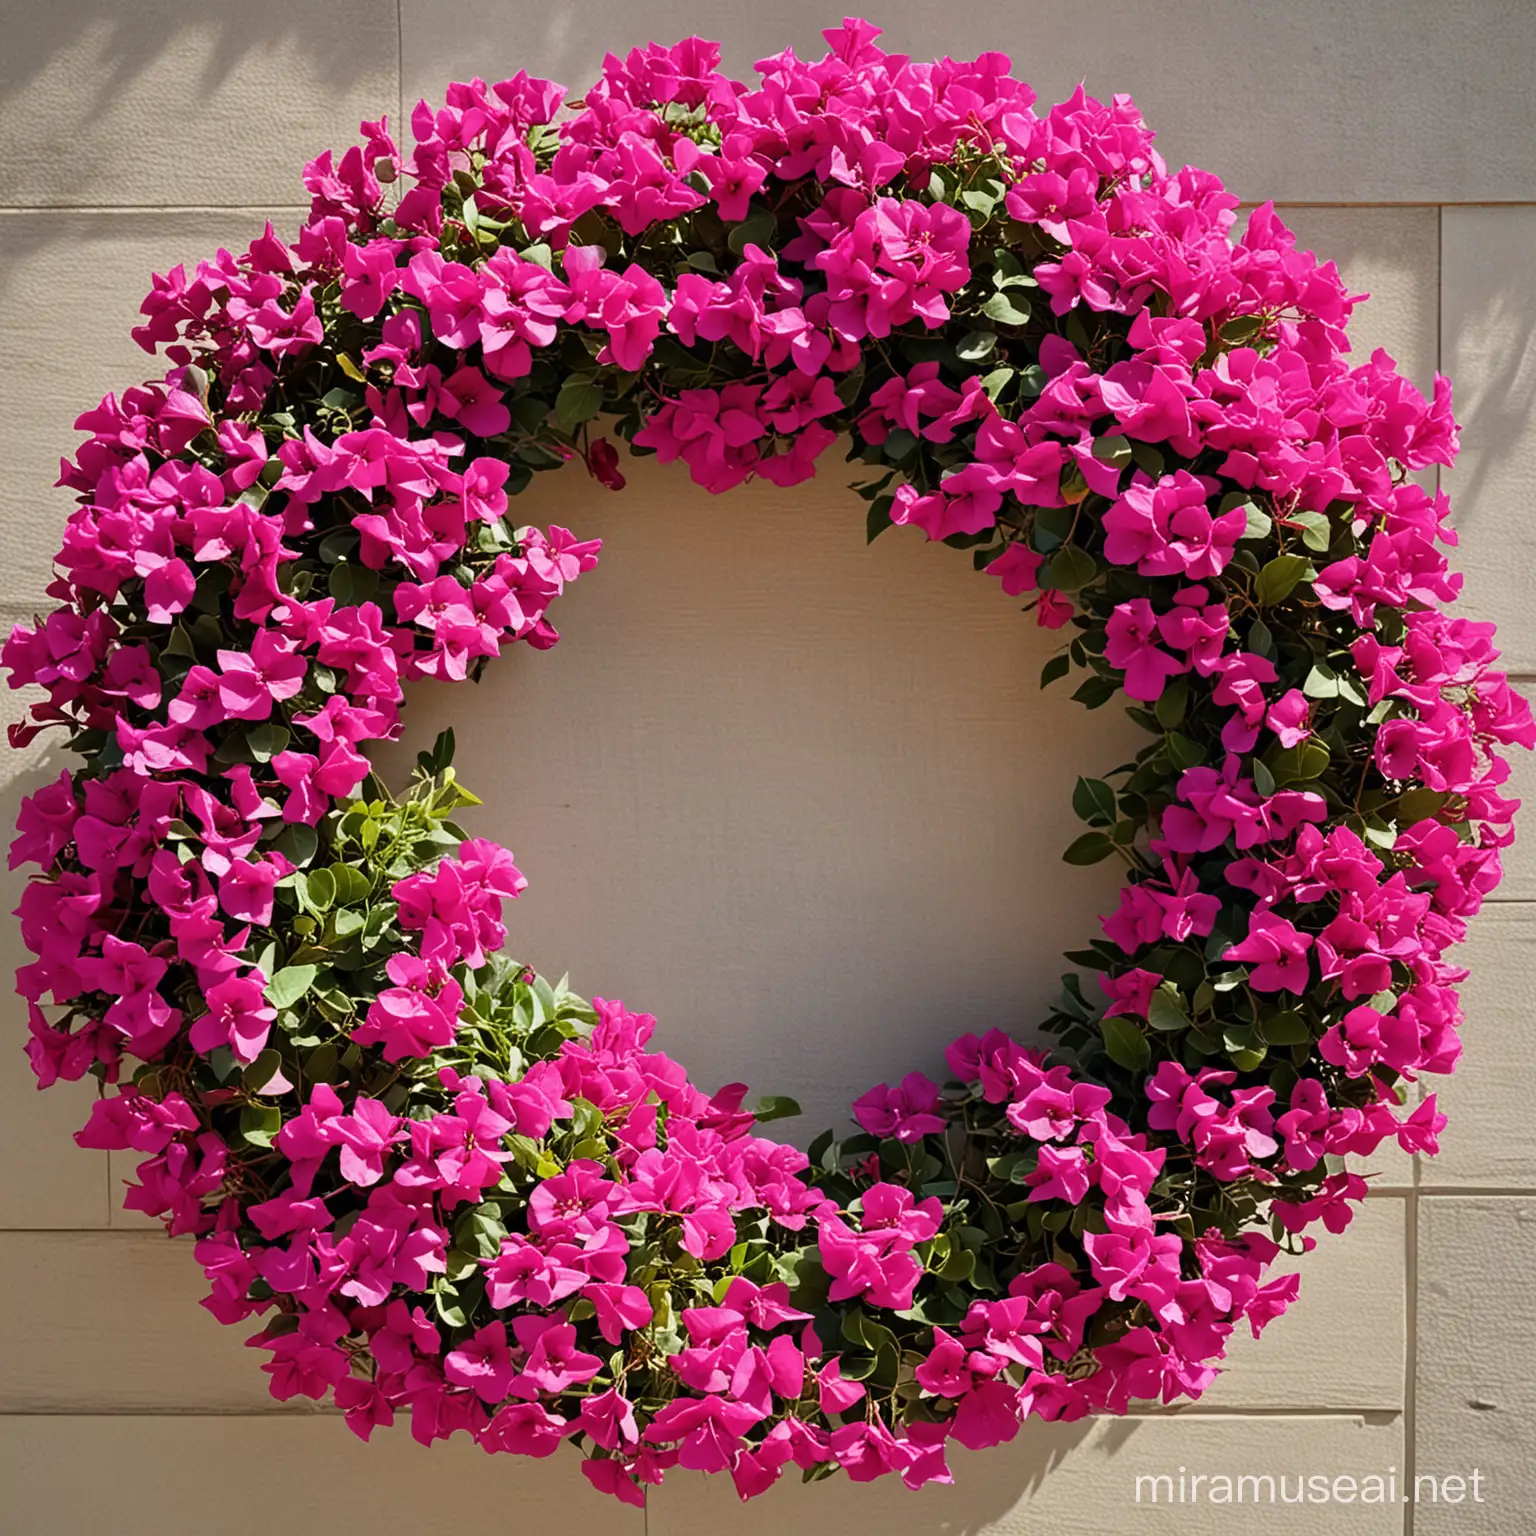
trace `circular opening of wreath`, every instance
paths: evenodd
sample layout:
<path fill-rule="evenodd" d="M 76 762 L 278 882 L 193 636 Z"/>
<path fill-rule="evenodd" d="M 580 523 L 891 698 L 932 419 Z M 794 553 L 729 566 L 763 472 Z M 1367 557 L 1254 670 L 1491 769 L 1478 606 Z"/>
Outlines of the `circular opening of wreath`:
<path fill-rule="evenodd" d="M 332 1399 L 363 1438 L 402 1415 L 425 1444 L 464 1431 L 486 1448 L 544 1457 L 570 1441 L 595 1487 L 634 1503 L 673 1466 L 728 1474 L 747 1498 L 786 1473 L 946 1481 L 945 1445 L 996 1446 L 1024 1424 L 1200 1395 L 1238 1325 L 1258 1331 L 1295 1299 L 1297 1278 L 1270 1265 L 1347 1223 L 1367 1181 L 1344 1161 L 1387 1143 L 1431 1153 L 1445 1121 L 1419 1080 L 1454 1067 L 1460 1017 L 1449 950 L 1496 881 L 1512 815 L 1500 745 L 1536 745 L 1530 714 L 1496 669 L 1491 626 L 1448 617 L 1446 504 L 1415 476 L 1456 451 L 1448 383 L 1424 400 L 1384 353 L 1352 360 L 1344 331 L 1355 298 L 1261 206 L 1235 237 L 1236 201 L 1209 172 L 1167 169 L 1128 98 L 1039 107 L 1000 54 L 923 65 L 880 50 L 875 27 L 847 20 L 814 63 L 784 52 L 738 83 L 700 39 L 612 58 L 582 101 L 529 76 L 451 86 L 442 109 L 417 108 L 409 156 L 380 121 L 304 170 L 313 206 L 303 229 L 156 279 L 135 337 L 170 370 L 85 414 L 50 613 L 6 642 L 10 681 L 46 690 L 13 742 L 57 726 L 84 763 L 25 801 L 11 862 L 39 866 L 21 903 L 32 1064 L 42 1085 L 93 1073 L 104 1089 L 78 1142 L 144 1156 L 125 1203 L 191 1235 L 221 1322 L 258 1318 L 274 1396 Z M 995 1029 L 950 1043 L 944 1084 L 915 1071 L 856 1100 L 857 1135 L 793 1148 L 757 1133 L 790 1102 L 700 1091 L 651 1041 L 654 1019 L 546 980 L 506 953 L 505 904 L 526 885 L 508 850 L 467 830 L 447 731 L 392 791 L 364 750 L 399 737 L 405 684 L 473 679 L 507 644 L 554 645 L 551 605 L 600 558 L 581 530 L 524 526 L 515 501 L 537 472 L 577 461 L 604 488 L 624 486 L 624 444 L 721 493 L 754 478 L 791 488 L 846 448 L 871 540 L 896 524 L 956 548 L 1058 642 L 1042 678 L 1090 708 L 1123 704 L 1141 743 L 1127 763 L 1077 780 L 1069 863 L 1118 862 L 1125 884 L 1026 1045 Z"/>

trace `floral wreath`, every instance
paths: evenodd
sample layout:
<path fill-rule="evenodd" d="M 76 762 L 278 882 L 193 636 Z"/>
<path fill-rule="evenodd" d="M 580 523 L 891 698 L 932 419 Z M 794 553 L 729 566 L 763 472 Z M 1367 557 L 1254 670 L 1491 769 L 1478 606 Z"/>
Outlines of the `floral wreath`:
<path fill-rule="evenodd" d="M 1536 744 L 1530 713 L 1493 665 L 1492 626 L 1448 617 L 1446 500 L 1412 477 L 1456 451 L 1448 382 L 1427 403 L 1383 352 L 1351 364 L 1344 327 L 1356 298 L 1261 205 L 1234 240 L 1237 200 L 1208 172 L 1166 169 L 1130 99 L 1073 98 L 1039 115 L 1003 55 L 914 64 L 847 20 L 820 61 L 767 58 L 750 87 L 718 73 L 718 48 L 698 39 L 611 57 L 583 101 L 526 74 L 417 106 L 408 161 L 380 122 L 305 169 L 313 210 L 301 231 L 156 278 L 134 337 L 172 366 L 78 419 L 88 437 L 60 481 L 78 494 L 48 593 L 60 606 L 6 643 L 11 683 L 46 689 L 14 743 L 57 725 L 84 763 L 25 800 L 11 863 L 40 865 L 20 904 L 32 1064 L 42 1085 L 91 1073 L 105 1086 L 78 1143 L 144 1154 L 124 1203 L 193 1236 L 219 1321 L 256 1318 L 274 1397 L 332 1398 L 361 1437 L 403 1413 L 424 1444 L 464 1431 L 487 1449 L 543 1456 L 572 1441 L 594 1486 L 634 1503 L 673 1466 L 730 1474 L 746 1498 L 785 1472 L 946 1481 L 945 1446 L 1006 1442 L 1029 1415 L 1067 1419 L 1200 1395 L 1241 1322 L 1257 1334 L 1297 1293 L 1269 1264 L 1346 1225 L 1367 1183 L 1343 1162 L 1387 1143 L 1432 1153 L 1445 1119 L 1414 1084 L 1456 1063 L 1459 971 L 1443 958 L 1497 880 L 1512 813 L 1498 744 Z M 945 1087 L 916 1072 L 857 1101 L 859 1134 L 798 1149 L 759 1136 L 742 1084 L 707 1095 L 649 1042 L 654 1020 L 549 982 L 504 954 L 503 905 L 526 885 L 508 850 L 464 834 L 447 732 L 397 799 L 360 749 L 399 735 L 405 683 L 473 677 L 511 641 L 552 646 L 549 605 L 598 559 L 597 543 L 515 524 L 509 497 L 574 457 L 605 487 L 624 485 L 614 437 L 722 492 L 754 476 L 793 486 L 842 438 L 863 466 L 870 538 L 899 523 L 960 549 L 1065 642 L 1043 673 L 1093 709 L 1122 694 L 1149 739 L 1130 765 L 1077 782 L 1071 864 L 1121 859 L 1127 884 L 1045 1019 L 1049 1051 L 995 1030 L 950 1045 Z"/>

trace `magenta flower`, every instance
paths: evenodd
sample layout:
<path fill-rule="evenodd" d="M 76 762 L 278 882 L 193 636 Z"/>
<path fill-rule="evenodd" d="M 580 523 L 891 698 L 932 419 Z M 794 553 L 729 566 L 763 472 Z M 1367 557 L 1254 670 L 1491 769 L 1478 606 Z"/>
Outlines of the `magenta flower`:
<path fill-rule="evenodd" d="M 864 1130 L 881 1137 L 892 1137 L 903 1142 L 917 1141 L 926 1135 L 943 1133 L 946 1123 L 941 1113 L 939 1086 L 922 1074 L 914 1072 L 907 1075 L 897 1089 L 882 1085 L 869 1091 L 853 1104 L 854 1117 Z"/>
<path fill-rule="evenodd" d="M 472 1389 L 483 1401 L 494 1404 L 504 1400 L 517 1373 L 513 1363 L 504 1322 L 497 1321 L 484 1326 L 444 1357 L 444 1374 L 452 1384 Z"/>
<path fill-rule="evenodd" d="M 353 1039 L 360 1043 L 381 1045 L 385 1059 L 390 1062 L 430 1055 L 432 1051 L 453 1041 L 463 992 L 440 963 L 405 954 L 395 954 L 386 962 L 386 974 L 394 985 L 378 993 L 363 1023 L 353 1030 Z"/>
<path fill-rule="evenodd" d="M 308 669 L 305 660 L 296 653 L 278 636 L 264 630 L 256 636 L 249 653 L 222 650 L 217 654 L 221 672 L 217 684 L 217 700 L 227 718 L 254 721 L 269 719 L 275 704 L 293 697 L 301 688 Z"/>
<path fill-rule="evenodd" d="M 660 330 L 665 301 L 665 293 L 657 279 L 633 262 L 620 274 L 603 270 L 603 251 L 598 245 L 568 247 L 563 264 L 573 298 L 565 313 L 566 320 L 606 332 L 609 341 L 599 354 L 599 361 L 610 361 L 626 371 L 638 371 L 644 363 Z"/>
<path fill-rule="evenodd" d="M 723 1471 L 733 1464 L 741 1448 L 741 1437 L 761 1416 L 745 1405 L 715 1396 L 702 1398 L 679 1398 L 668 1404 L 657 1413 L 644 1433 L 644 1440 L 655 1444 L 678 1443 L 678 1465 L 697 1471 Z"/>
<path fill-rule="evenodd" d="M 511 420 L 510 409 L 503 403 L 501 390 L 495 386 L 476 368 L 466 365 L 444 380 L 438 402 L 439 411 L 479 437 L 493 437 L 507 430 Z"/>
<path fill-rule="evenodd" d="M 219 906 L 233 919 L 262 926 L 270 925 L 273 909 L 275 888 L 278 882 L 292 872 L 292 867 L 282 855 L 274 851 L 259 860 L 237 859 L 229 865 L 218 881 Z"/>
<path fill-rule="evenodd" d="M 369 320 L 376 316 L 398 284 L 400 276 L 397 266 L 398 245 L 393 240 L 381 239 L 364 246 L 346 245 L 343 254 L 343 281 L 340 294 L 341 304 L 360 319 Z"/>
<path fill-rule="evenodd" d="M 1400 1073 L 1412 1071 L 1419 1064 L 1421 1044 L 1417 1027 L 1413 1020 L 1396 1012 L 1384 1014 L 1366 1004 L 1348 1010 L 1340 1022 L 1332 1026 L 1318 1043 L 1319 1053 L 1327 1060 L 1343 1068 L 1349 1077 L 1361 1077 L 1379 1062 Z"/>
<path fill-rule="evenodd" d="M 1160 697 L 1169 678 L 1185 670 L 1186 666 L 1154 643 L 1159 634 L 1158 620 L 1148 599 L 1137 599 L 1116 606 L 1107 623 L 1105 657 L 1110 664 L 1124 670 L 1124 691 L 1131 698 L 1152 703 Z"/>
<path fill-rule="evenodd" d="M 378 1182 L 383 1175 L 385 1159 L 393 1145 L 405 1139 L 400 1120 L 375 1099 L 359 1098 L 351 1114 L 334 1117 L 327 1125 L 328 1138 L 340 1145 L 340 1169 L 343 1178 L 360 1187 L 368 1187 Z"/>
<path fill-rule="evenodd" d="M 536 1402 L 516 1402 L 506 1404 L 491 1419 L 479 1436 L 480 1443 L 488 1449 L 541 1458 L 552 1455 L 570 1431 L 568 1421 Z M 614 1467 L 615 1463 L 605 1462 L 596 1465 Z M 587 1461 L 584 1466 L 595 1465 Z"/>
<path fill-rule="evenodd" d="M 1223 959 L 1251 963 L 1249 982 L 1258 991 L 1288 990 L 1299 995 L 1305 992 L 1309 984 L 1310 969 L 1307 954 L 1313 943 L 1312 937 L 1297 930 L 1292 923 L 1269 912 L 1259 911 L 1251 915 L 1247 939 L 1224 950 Z"/>
<path fill-rule="evenodd" d="M 205 993 L 207 1011 L 192 1022 L 189 1038 L 193 1049 L 205 1055 L 217 1047 L 228 1047 L 241 1063 L 252 1063 L 265 1047 L 277 1011 L 265 998 L 266 977 L 258 970 L 252 970 L 242 975 L 232 975 Z"/>
<path fill-rule="evenodd" d="M 558 1394 L 570 1387 L 590 1380 L 602 1369 L 603 1361 L 576 1348 L 576 1328 L 557 1317 L 520 1316 L 514 1319 L 513 1327 L 519 1344 L 527 1353 L 523 1367 L 507 1388 L 512 1394 L 532 1399 L 540 1393 Z"/>
<path fill-rule="evenodd" d="M 1246 525 L 1245 513 L 1239 508 L 1212 518 L 1207 503 L 1218 483 L 1180 470 L 1155 482 L 1143 480 L 1129 488 L 1103 516 L 1106 558 L 1118 564 L 1133 565 L 1143 575 L 1185 575 L 1194 580 L 1216 576 L 1225 568 Z"/>
<path fill-rule="evenodd" d="M 500 1253 L 484 1265 L 487 1297 L 495 1308 L 506 1309 L 523 1302 L 547 1308 L 588 1285 L 589 1277 L 585 1270 L 566 1266 L 520 1235 L 512 1234 L 503 1240 Z M 596 1302 L 589 1288 L 587 1295 Z"/>

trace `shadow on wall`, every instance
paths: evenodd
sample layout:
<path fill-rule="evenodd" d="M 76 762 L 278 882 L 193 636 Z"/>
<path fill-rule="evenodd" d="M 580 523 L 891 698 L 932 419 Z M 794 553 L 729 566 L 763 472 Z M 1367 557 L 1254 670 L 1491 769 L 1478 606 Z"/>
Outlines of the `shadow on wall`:
<path fill-rule="evenodd" d="M 1478 504 L 1487 492 L 1529 505 L 1533 455 L 1532 423 L 1536 418 L 1536 307 L 1530 302 L 1536 266 L 1532 253 L 1536 214 L 1532 209 L 1475 208 L 1445 211 L 1443 335 L 1443 366 L 1454 382 L 1456 413 L 1463 426 L 1463 454 L 1445 479 L 1455 507 L 1464 514 L 1454 520 L 1470 540 L 1496 538 L 1530 521 L 1510 507 Z M 1504 617 L 1513 625 L 1518 610 L 1507 610 Z"/>
<path fill-rule="evenodd" d="M 65 89 L 71 77 L 89 76 L 90 98 L 80 109 L 96 115 L 128 93 L 169 49 L 184 50 L 190 39 L 199 57 L 197 72 L 180 83 L 190 98 L 209 98 L 223 88 L 249 58 L 298 43 L 316 75 L 344 90 L 366 76 L 367 62 L 357 49 L 347 26 L 316 25 L 316 8 L 302 0 L 263 0 L 257 5 L 234 0 L 134 0 L 130 5 L 111 0 L 5 0 L 0 17 L 5 46 L 0 53 L 0 101 L 37 87 L 49 88 L 48 76 L 58 76 L 57 88 Z M 378 0 L 343 0 L 338 9 L 344 14 L 380 6 Z M 379 110 L 393 110 L 394 102 L 380 101 Z M 182 152 L 167 144 L 160 149 L 173 155 Z"/>
<path fill-rule="evenodd" d="M 1093 1485 L 1102 1503 L 1107 1461 L 1121 1453 L 1137 1431 L 1138 1421 L 1085 1420 L 1069 1424 L 1030 1420 L 1011 1444 L 975 1454 L 951 1445 L 948 1456 L 955 1481 L 948 1485 L 929 1484 L 914 1494 L 892 1476 L 861 1485 L 841 1475 L 806 1485 L 791 1471 L 764 1494 L 742 1505 L 727 1478 L 676 1471 L 649 1497 L 648 1528 L 659 1536 L 729 1529 L 737 1536 L 825 1536 L 859 1530 L 876 1530 L 908 1536 L 977 1536 L 1037 1529 L 1030 1517 L 1030 1502 L 1050 1485 L 1046 1517 L 1054 1528 L 1071 1501 L 1065 1484 Z"/>
<path fill-rule="evenodd" d="M 943 1046 L 966 1030 L 1033 1031 L 1057 987 L 1062 951 L 1082 944 L 1114 902 L 1115 868 L 1064 866 L 1074 777 L 1123 763 L 1145 740 L 1115 707 L 1087 713 L 1063 686 L 1040 692 L 1040 667 L 1060 647 L 961 554 L 896 528 L 866 548 L 862 512 L 836 447 L 823 456 L 816 479 L 787 492 L 760 482 L 711 498 L 678 467 L 627 459 L 628 490 L 604 492 L 576 465 L 538 478 L 513 511 L 517 522 L 560 523 L 605 542 L 601 560 L 551 611 L 564 639 L 547 654 L 516 646 L 475 687 L 430 683 L 412 689 L 405 742 L 377 754 L 387 778 L 398 786 L 438 729 L 455 728 L 462 781 L 488 802 L 463 818 L 468 829 L 512 847 L 531 885 L 507 910 L 513 953 L 555 976 L 568 967 L 577 990 L 622 999 L 659 1017 L 658 1043 L 711 1087 L 734 1080 L 797 1097 L 807 1113 L 788 1133 L 809 1140 L 871 1085 L 917 1068 L 944 1078 Z"/>

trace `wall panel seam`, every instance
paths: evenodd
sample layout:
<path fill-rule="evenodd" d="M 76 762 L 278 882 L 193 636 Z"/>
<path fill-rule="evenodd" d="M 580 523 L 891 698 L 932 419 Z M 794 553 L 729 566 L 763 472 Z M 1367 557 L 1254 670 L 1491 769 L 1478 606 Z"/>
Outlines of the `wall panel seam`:
<path fill-rule="evenodd" d="M 212 203 L 192 204 L 154 203 L 132 204 L 0 204 L 0 216 L 92 215 L 193 214 L 223 213 L 264 215 L 283 214 L 306 215 L 311 205 L 304 203 L 275 202 L 268 204 L 224 204 Z"/>

